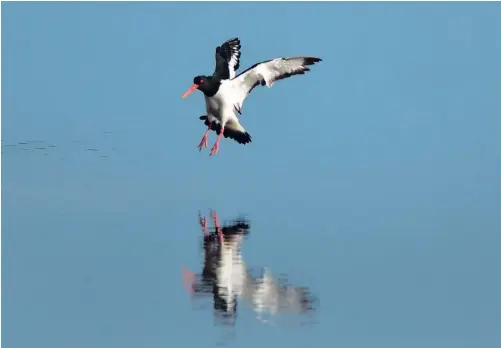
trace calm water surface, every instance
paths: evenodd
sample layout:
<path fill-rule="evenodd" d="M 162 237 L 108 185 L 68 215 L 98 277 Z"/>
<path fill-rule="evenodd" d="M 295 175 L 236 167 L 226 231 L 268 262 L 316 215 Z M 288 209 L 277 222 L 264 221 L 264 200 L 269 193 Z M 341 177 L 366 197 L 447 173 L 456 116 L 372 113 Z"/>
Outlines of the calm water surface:
<path fill-rule="evenodd" d="M 501 180 L 501 7 L 499 3 L 230 3 L 8 2 L 2 4 L 2 345 L 11 348 L 243 347 L 444 348 L 501 348 Z M 215 47 L 234 36 L 242 42 L 241 71 L 261 61 L 280 56 L 311 55 L 324 59 L 304 75 L 277 82 L 272 88 L 256 87 L 242 108 L 242 122 L 254 140 L 245 147 L 224 138 L 217 156 L 196 150 L 205 129 L 198 117 L 204 114 L 202 93 L 180 98 L 197 74 L 212 74 Z M 221 238 L 210 212 L 217 212 Z M 206 236 L 198 216 L 206 217 Z M 210 134 L 209 149 L 216 138 Z"/>
<path fill-rule="evenodd" d="M 133 159 L 100 146 L 97 152 L 109 154 L 106 158 L 68 142 L 38 152 L 30 143 L 4 147 L 2 193 L 4 343 L 14 347 L 25 347 L 32 338 L 18 333 L 21 327 L 36 336 L 41 346 L 107 347 L 111 345 L 130 347 L 140 345 L 165 346 L 176 340 L 190 346 L 200 344 L 250 346 L 261 342 L 298 347 L 330 341 L 347 346 L 358 347 L 369 339 L 376 345 L 396 346 L 404 342 L 410 346 L 448 341 L 470 346 L 477 342 L 493 342 L 499 315 L 497 262 L 499 241 L 498 229 L 488 227 L 485 208 L 442 198 L 442 206 L 429 207 L 435 199 L 409 189 L 408 195 L 391 194 L 393 187 L 375 187 L 354 197 L 349 192 L 326 187 L 321 188 L 334 194 L 314 200 L 270 188 L 266 197 L 240 188 L 223 197 L 213 187 L 214 195 L 197 197 L 197 190 L 204 191 L 203 177 L 192 187 L 162 180 L 167 171 L 156 172 L 145 166 L 131 172 L 123 171 Z M 224 227 L 223 247 L 214 225 L 212 210 L 217 214 L 219 226 Z"/>

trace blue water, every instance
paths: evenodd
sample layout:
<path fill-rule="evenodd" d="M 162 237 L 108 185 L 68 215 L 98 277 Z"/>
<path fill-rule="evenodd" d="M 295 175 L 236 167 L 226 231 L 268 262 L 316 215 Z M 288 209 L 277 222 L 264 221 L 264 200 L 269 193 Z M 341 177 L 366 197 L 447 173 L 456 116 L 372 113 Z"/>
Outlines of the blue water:
<path fill-rule="evenodd" d="M 499 274 L 501 235 L 501 98 L 500 4 L 312 4 L 90 3 L 2 3 L 2 343 L 7 347 L 92 348 L 229 346 L 238 347 L 272 346 L 283 347 L 335 346 L 342 347 L 498 347 L 501 343 L 501 278 Z M 183 287 L 183 269 L 201 273 L 204 259 L 199 213 L 208 217 L 211 209 L 217 212 L 222 226 L 244 216 L 251 225 L 238 253 L 255 280 L 270 272 L 288 286 L 306 289 L 316 300 L 309 313 L 261 316 L 249 300 L 238 298 L 237 311 L 230 325 L 221 322 L 214 312 L 214 297 L 195 298 Z M 242 123 L 253 137 L 253 143 L 243 146 L 224 138 L 216 157 L 196 149 L 205 129 L 198 117 L 205 113 L 200 92 L 180 99 L 195 75 L 212 73 L 215 46 L 236 35 L 242 40 L 242 69 L 275 56 L 308 54 L 324 58 L 308 74 L 275 83 L 272 89 L 256 88 L 243 107 Z M 243 25 L 240 12 L 252 18 L 254 26 Z M 225 18 L 209 27 L 202 25 L 224 13 Z M 212 132 L 209 147 L 216 140 Z"/>

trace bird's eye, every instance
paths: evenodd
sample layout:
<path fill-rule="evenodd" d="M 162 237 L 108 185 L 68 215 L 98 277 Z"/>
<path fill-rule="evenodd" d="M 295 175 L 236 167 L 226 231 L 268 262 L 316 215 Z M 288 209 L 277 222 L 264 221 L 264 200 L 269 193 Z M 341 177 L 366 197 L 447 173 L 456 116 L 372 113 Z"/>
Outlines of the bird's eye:
<path fill-rule="evenodd" d="M 201 84 L 205 82 L 204 81 L 203 79 L 200 79 L 200 82 Z"/>

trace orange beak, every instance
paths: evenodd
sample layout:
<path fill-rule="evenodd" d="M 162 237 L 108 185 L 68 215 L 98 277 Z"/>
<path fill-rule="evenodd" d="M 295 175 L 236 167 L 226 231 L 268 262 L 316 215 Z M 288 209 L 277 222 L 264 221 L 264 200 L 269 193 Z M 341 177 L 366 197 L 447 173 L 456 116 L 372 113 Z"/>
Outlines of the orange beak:
<path fill-rule="evenodd" d="M 197 89 L 198 89 L 199 85 L 195 84 L 194 84 L 183 94 L 182 98 L 185 98 L 190 94 Z"/>

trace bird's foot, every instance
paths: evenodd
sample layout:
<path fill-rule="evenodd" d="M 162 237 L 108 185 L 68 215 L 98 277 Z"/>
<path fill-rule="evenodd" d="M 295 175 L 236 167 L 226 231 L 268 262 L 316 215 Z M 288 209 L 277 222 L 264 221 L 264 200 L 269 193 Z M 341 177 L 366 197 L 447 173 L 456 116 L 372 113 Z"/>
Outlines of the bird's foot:
<path fill-rule="evenodd" d="M 216 211 L 211 210 L 210 214 L 213 221 L 214 226 L 218 228 L 219 228 L 219 222 L 218 215 Z"/>
<path fill-rule="evenodd" d="M 222 137 L 224 133 L 224 127 L 222 127 L 219 134 L 217 139 L 212 149 L 211 148 L 210 156 L 217 154 L 219 149 L 219 145 Z"/>
<path fill-rule="evenodd" d="M 198 144 L 199 151 L 202 151 L 203 148 L 207 148 L 208 146 L 208 133 L 205 133 L 205 134 L 202 139 L 199 145 Z"/>
<path fill-rule="evenodd" d="M 224 240 L 223 239 L 222 230 L 219 224 L 219 221 L 217 213 L 215 211 L 211 211 L 211 217 L 213 221 L 214 226 L 215 226 L 217 233 L 221 243 L 223 243 Z"/>
<path fill-rule="evenodd" d="M 210 156 L 217 154 L 219 149 L 219 142 L 216 142 L 212 148 L 210 152 Z"/>

